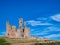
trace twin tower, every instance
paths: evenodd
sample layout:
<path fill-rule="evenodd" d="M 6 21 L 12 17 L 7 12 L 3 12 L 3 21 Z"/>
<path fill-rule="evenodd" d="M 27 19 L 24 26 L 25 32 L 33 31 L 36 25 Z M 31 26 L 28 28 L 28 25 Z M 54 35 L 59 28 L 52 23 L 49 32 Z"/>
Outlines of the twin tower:
<path fill-rule="evenodd" d="M 23 22 L 23 19 L 22 18 L 19 18 L 19 26 L 18 29 L 16 29 L 16 26 L 12 26 L 9 24 L 9 22 L 6 22 L 6 37 L 8 37 L 8 38 L 30 38 L 30 28 L 28 28 L 26 27 L 26 22 L 25 21 Z M 24 23 L 24 25 L 23 24 Z M 23 27 L 24 26 L 24 27 Z"/>

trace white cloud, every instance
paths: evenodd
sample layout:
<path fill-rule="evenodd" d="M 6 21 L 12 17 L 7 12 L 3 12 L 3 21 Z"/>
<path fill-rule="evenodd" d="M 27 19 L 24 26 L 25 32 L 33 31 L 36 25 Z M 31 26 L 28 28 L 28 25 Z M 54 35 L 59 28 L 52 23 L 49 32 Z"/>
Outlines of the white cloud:
<path fill-rule="evenodd" d="M 26 21 L 27 23 L 32 25 L 33 26 L 44 25 L 53 25 L 51 23 L 39 21 L 31 20 L 30 21 Z"/>
<path fill-rule="evenodd" d="M 37 18 L 37 20 L 45 20 L 49 19 L 44 17 L 41 17 Z"/>
<path fill-rule="evenodd" d="M 60 34 L 52 34 L 50 35 L 44 36 L 50 39 L 55 38 L 56 38 L 60 37 Z"/>
<path fill-rule="evenodd" d="M 59 33 L 60 32 L 60 28 L 52 26 L 51 27 L 47 27 L 45 28 L 41 31 L 37 29 L 33 29 L 32 32 L 33 32 L 32 35 L 42 35 L 44 36 L 52 33 L 51 32 L 55 33 L 53 32 L 58 32 Z M 38 31 L 35 31 L 36 30 Z"/>
<path fill-rule="evenodd" d="M 56 14 L 56 15 L 50 17 L 54 20 L 60 22 L 60 14 Z"/>
<path fill-rule="evenodd" d="M 60 32 L 60 28 L 52 26 L 50 27 L 45 28 L 41 33 L 40 31 L 40 35 L 50 34 L 48 33 L 53 32 Z"/>
<path fill-rule="evenodd" d="M 60 28 L 58 27 L 52 26 L 47 28 L 44 30 L 55 31 L 60 31 Z"/>

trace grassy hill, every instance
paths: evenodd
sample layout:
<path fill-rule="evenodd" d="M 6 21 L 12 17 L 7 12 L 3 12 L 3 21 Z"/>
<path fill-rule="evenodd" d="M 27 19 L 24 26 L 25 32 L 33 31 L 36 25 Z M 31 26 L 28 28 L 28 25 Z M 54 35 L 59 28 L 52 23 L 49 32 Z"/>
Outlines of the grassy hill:
<path fill-rule="evenodd" d="M 60 41 L 47 40 L 42 40 L 44 41 L 40 40 L 33 40 L 21 39 L 11 39 L 4 37 L 0 37 L 0 45 L 60 45 Z"/>
<path fill-rule="evenodd" d="M 7 42 L 4 38 L 5 37 L 0 37 L 0 45 L 11 45 L 11 44 Z"/>

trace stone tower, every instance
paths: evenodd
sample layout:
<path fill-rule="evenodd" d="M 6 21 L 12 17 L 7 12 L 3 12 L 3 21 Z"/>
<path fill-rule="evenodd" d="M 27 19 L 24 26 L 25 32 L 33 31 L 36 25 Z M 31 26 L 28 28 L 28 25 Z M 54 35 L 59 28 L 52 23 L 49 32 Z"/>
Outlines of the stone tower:
<path fill-rule="evenodd" d="M 30 29 L 26 27 L 26 22 L 24 22 L 24 38 L 30 38 Z"/>
<path fill-rule="evenodd" d="M 22 26 L 23 20 L 22 18 L 19 18 L 19 26 L 16 33 L 16 38 L 22 38 L 23 32 Z"/>
<path fill-rule="evenodd" d="M 10 37 L 10 33 L 11 27 L 8 21 L 6 23 L 6 37 Z"/>

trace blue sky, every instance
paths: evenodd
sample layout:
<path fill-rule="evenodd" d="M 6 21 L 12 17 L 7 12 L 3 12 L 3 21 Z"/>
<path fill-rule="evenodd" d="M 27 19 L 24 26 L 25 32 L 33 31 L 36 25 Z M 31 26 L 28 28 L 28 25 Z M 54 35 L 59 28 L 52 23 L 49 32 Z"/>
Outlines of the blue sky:
<path fill-rule="evenodd" d="M 26 21 L 27 25 L 27 27 L 31 27 L 30 28 L 31 33 L 30 31 L 31 36 L 36 36 L 40 38 L 42 38 L 46 37 L 50 39 L 56 40 L 60 40 L 60 0 L 0 0 L 0 36 L 4 36 L 5 35 L 6 27 L 6 21 L 9 21 L 11 25 L 16 25 L 17 29 L 18 27 L 18 18 L 22 18 Z"/>

